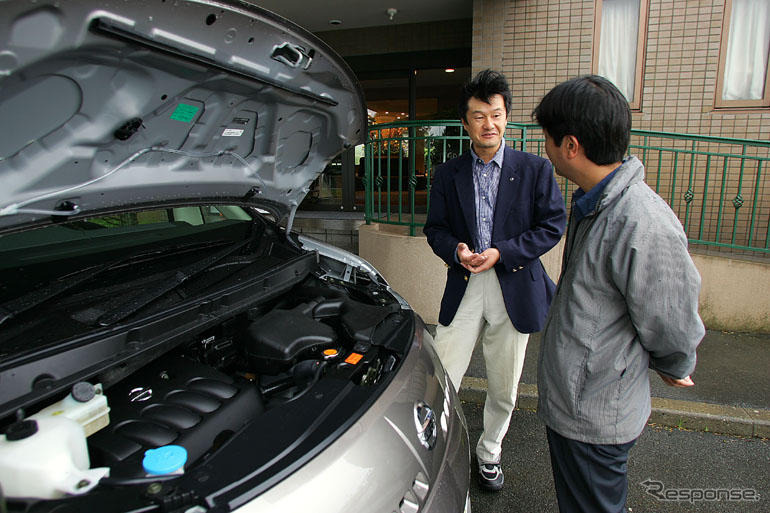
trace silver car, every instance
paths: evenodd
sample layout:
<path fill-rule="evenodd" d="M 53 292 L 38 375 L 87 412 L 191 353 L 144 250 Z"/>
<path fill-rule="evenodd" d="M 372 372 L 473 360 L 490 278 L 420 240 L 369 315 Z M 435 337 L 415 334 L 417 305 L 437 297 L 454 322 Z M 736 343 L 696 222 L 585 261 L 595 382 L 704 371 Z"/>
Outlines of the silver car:
<path fill-rule="evenodd" d="M 243 2 L 167 0 L 100 1 L 0 1 L 0 434 L 0 512 L 125 512 L 456 512 L 469 511 L 469 446 L 460 404 L 434 352 L 423 322 L 367 262 L 343 250 L 291 233 L 294 212 L 316 177 L 337 153 L 365 140 L 366 110 L 360 86 L 346 64 L 318 38 L 282 18 Z"/>

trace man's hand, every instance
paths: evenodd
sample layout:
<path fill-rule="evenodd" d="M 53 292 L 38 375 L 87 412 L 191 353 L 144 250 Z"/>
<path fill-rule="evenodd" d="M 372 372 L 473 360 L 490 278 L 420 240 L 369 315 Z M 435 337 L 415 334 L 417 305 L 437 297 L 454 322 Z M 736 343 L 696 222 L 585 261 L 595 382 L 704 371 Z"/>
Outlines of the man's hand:
<path fill-rule="evenodd" d="M 661 378 L 666 384 L 670 386 L 684 388 L 696 385 L 695 384 L 689 375 L 684 378 L 678 379 L 672 378 L 663 374 L 659 372 L 658 373 Z"/>
<path fill-rule="evenodd" d="M 471 252 L 466 243 L 459 243 L 457 250 L 458 259 L 463 267 L 475 274 L 485 271 L 491 268 L 496 264 L 500 257 L 499 251 L 495 248 L 489 248 L 480 254 Z"/>
<path fill-rule="evenodd" d="M 457 256 L 460 263 L 464 267 L 469 270 L 483 264 L 486 258 L 481 255 L 470 250 L 466 243 L 460 242 L 457 247 Z"/>
<path fill-rule="evenodd" d="M 489 248 L 480 254 L 479 256 L 484 257 L 482 263 L 474 267 L 465 267 L 473 273 L 479 273 L 487 270 L 492 268 L 500 259 L 500 255 L 499 251 L 495 248 Z"/>

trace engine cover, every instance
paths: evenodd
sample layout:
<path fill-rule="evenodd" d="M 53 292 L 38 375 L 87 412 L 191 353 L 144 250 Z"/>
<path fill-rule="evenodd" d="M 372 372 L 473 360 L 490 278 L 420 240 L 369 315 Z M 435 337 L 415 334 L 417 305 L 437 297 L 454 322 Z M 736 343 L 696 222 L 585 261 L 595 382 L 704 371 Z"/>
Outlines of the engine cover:
<path fill-rule="evenodd" d="M 133 374 L 107 391 L 110 408 L 111 425 L 88 438 L 92 466 L 111 466 L 111 476 L 134 476 L 143 474 L 141 461 L 146 450 L 173 443 L 184 447 L 188 453 L 188 465 L 219 445 L 263 411 L 262 401 L 254 385 L 246 381 L 238 382 L 213 368 L 181 356 L 161 359 Z"/>

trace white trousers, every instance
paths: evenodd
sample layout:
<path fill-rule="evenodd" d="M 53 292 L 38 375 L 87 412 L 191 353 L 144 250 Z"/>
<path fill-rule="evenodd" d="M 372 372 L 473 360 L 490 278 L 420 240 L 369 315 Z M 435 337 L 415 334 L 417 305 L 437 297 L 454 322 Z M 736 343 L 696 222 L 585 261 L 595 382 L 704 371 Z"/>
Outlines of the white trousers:
<path fill-rule="evenodd" d="M 484 409 L 484 422 L 483 431 L 476 447 L 477 459 L 482 463 L 500 463 L 501 443 L 508 429 L 512 412 L 516 403 L 518 385 L 522 370 L 529 335 L 518 332 L 511 322 L 504 305 L 501 289 L 494 268 L 478 274 L 472 274 L 456 314 L 448 326 L 437 325 L 434 343 L 439 357 L 456 389 L 460 387 L 462 378 L 468 368 L 473 351 L 478 343 L 482 343 L 488 386 Z"/>

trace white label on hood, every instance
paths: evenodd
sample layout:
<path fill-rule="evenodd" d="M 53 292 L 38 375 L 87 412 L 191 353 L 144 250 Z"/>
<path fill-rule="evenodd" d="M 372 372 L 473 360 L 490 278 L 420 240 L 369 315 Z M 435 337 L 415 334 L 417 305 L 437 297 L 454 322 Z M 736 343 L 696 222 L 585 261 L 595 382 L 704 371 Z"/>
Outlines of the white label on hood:
<path fill-rule="evenodd" d="M 243 129 L 236 129 L 228 128 L 223 131 L 222 136 L 227 137 L 238 137 L 242 135 L 244 131 Z"/>

